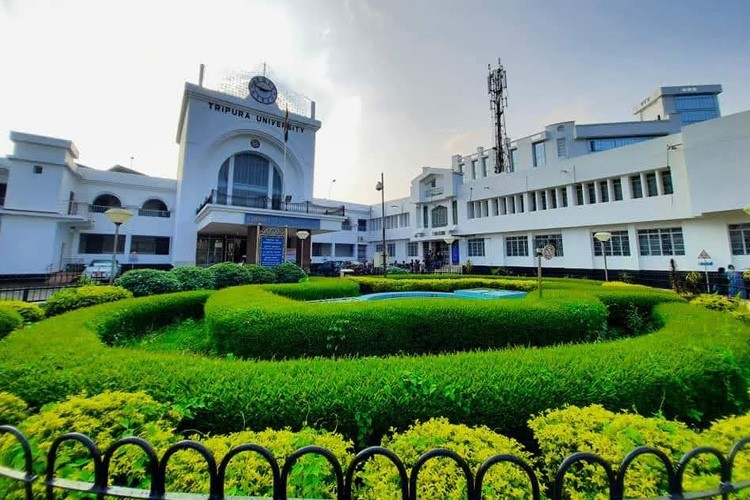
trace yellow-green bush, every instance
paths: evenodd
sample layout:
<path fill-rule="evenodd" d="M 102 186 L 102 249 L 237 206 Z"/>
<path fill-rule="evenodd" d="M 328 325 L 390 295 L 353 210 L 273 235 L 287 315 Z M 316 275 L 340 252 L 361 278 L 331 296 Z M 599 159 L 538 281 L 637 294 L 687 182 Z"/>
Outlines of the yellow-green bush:
<path fill-rule="evenodd" d="M 353 458 L 352 444 L 338 434 L 305 428 L 298 431 L 269 429 L 259 432 L 246 431 L 198 439 L 202 444 L 212 452 L 218 464 L 229 450 L 241 444 L 251 443 L 263 446 L 272 452 L 281 467 L 291 453 L 302 447 L 312 445 L 320 446 L 332 452 L 344 469 Z M 271 498 L 273 490 L 272 475 L 266 461 L 256 453 L 244 453 L 235 457 L 230 463 L 225 481 L 225 495 L 252 495 Z M 307 456 L 300 459 L 293 469 L 288 482 L 289 496 L 295 498 L 334 498 L 336 494 L 336 481 L 331 467 L 323 456 Z M 195 452 L 179 452 L 170 461 L 167 471 L 167 491 L 205 493 L 209 492 L 209 478 L 205 471 L 205 460 Z"/>
<path fill-rule="evenodd" d="M 9 300 L 0 302 L 0 306 L 6 306 L 11 308 L 17 312 L 22 316 L 24 323 L 30 323 L 40 321 L 45 317 L 44 310 L 39 305 L 18 300 Z"/>
<path fill-rule="evenodd" d="M 29 412 L 28 405 L 21 399 L 14 395 L 7 392 L 0 392 L 0 425 L 12 425 L 14 426 L 29 416 Z"/>
<path fill-rule="evenodd" d="M 465 459 L 474 474 L 485 460 L 494 455 L 508 453 L 523 459 L 531 464 L 530 456 L 517 441 L 494 432 L 484 426 L 472 427 L 452 424 L 445 418 L 435 418 L 423 423 L 417 423 L 404 432 L 385 437 L 382 445 L 395 453 L 403 462 L 409 475 L 418 458 L 426 452 L 436 448 L 448 448 Z M 460 499 L 467 496 L 467 482 L 461 470 L 451 459 L 441 458 L 428 461 L 419 471 L 418 494 L 420 498 Z M 399 476 L 394 465 L 384 457 L 377 457 L 366 462 L 361 474 L 357 476 L 362 482 L 354 497 L 370 500 L 391 498 L 400 499 Z M 492 468 L 485 478 L 482 491 L 485 498 L 531 498 L 531 483 L 527 475 L 519 468 L 504 464 L 498 464 Z"/>
<path fill-rule="evenodd" d="M 52 295 L 45 303 L 44 308 L 47 316 L 54 316 L 72 310 L 103 303 L 116 301 L 128 298 L 132 298 L 133 294 L 129 291 L 117 286 L 84 286 L 75 288 L 66 288 L 59 291 Z"/>
<path fill-rule="evenodd" d="M 8 334 L 15 329 L 22 325 L 23 321 L 23 317 L 15 310 L 11 307 L 0 304 L 0 339 L 4 338 Z"/>

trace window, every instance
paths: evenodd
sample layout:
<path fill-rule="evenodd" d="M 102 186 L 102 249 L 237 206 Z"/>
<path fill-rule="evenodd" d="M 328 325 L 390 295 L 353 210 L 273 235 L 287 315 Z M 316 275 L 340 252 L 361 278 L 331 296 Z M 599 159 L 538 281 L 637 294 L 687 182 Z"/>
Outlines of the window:
<path fill-rule="evenodd" d="M 33 168 L 33 173 L 36 174 L 42 174 L 43 170 L 43 167 L 38 165 L 35 165 Z"/>
<path fill-rule="evenodd" d="M 556 142 L 557 148 L 557 154 L 558 158 L 563 158 L 567 157 L 567 146 L 566 139 L 564 138 L 558 138 Z"/>
<path fill-rule="evenodd" d="M 347 244 L 337 243 L 335 246 L 335 257 L 354 257 L 354 244 Z"/>
<path fill-rule="evenodd" d="M 341 229 L 343 230 L 350 231 L 352 228 L 351 220 L 347 219 L 342 222 L 342 226 Z"/>
<path fill-rule="evenodd" d="M 7 185 L 6 183 L 0 183 L 0 206 L 4 206 L 5 196 L 6 198 Z M 69 208 L 69 212 L 70 214 L 70 210 Z"/>
<path fill-rule="evenodd" d="M 643 192 L 641 180 L 640 175 L 635 175 L 630 177 L 630 181 L 632 190 L 632 198 L 636 199 L 643 197 Z"/>
<path fill-rule="evenodd" d="M 377 245 L 376 243 L 376 250 L 374 250 L 378 253 L 382 252 L 384 247 L 382 243 L 378 243 Z"/>
<path fill-rule="evenodd" d="M 529 195 L 529 211 L 533 211 L 532 212 L 537 210 L 537 203 L 536 199 L 535 192 L 530 192 Z"/>
<path fill-rule="evenodd" d="M 659 229 L 638 230 L 639 250 L 641 256 L 678 255 L 685 255 L 682 228 L 661 228 Z"/>
<path fill-rule="evenodd" d="M 82 233 L 79 239 L 79 246 L 78 253 L 83 254 L 112 254 L 113 250 L 114 234 Z M 118 235 L 117 246 L 117 253 L 124 253 L 125 245 L 125 235 Z"/>
<path fill-rule="evenodd" d="M 542 140 L 541 142 L 532 143 L 533 151 L 532 149 L 533 157 L 533 166 L 535 167 L 546 166 L 545 144 Z"/>
<path fill-rule="evenodd" d="M 506 242 L 506 257 L 516 257 L 527 256 L 529 255 L 528 248 L 528 238 L 525 236 L 509 236 L 505 238 Z"/>
<path fill-rule="evenodd" d="M 231 157 L 224 162 L 219 170 L 217 182 L 217 203 L 229 205 L 280 210 L 282 203 L 282 181 L 280 171 L 267 159 L 254 153 L 239 153 Z M 232 179 L 231 198 L 229 194 L 229 183 Z"/>
<path fill-rule="evenodd" d="M 550 191 L 545 191 L 545 196 L 549 195 L 550 197 L 550 204 L 552 209 L 556 209 L 557 207 L 557 189 L 554 189 Z"/>
<path fill-rule="evenodd" d="M 131 252 L 136 252 L 142 255 L 169 255 L 170 245 L 170 237 L 150 236 L 138 236 L 134 235 L 131 239 Z"/>
<path fill-rule="evenodd" d="M 603 151 L 633 144 L 655 138 L 648 136 L 631 136 L 633 137 L 628 137 L 606 138 L 589 140 L 589 152 L 596 152 Z"/>
<path fill-rule="evenodd" d="M 538 192 L 540 199 L 541 210 L 547 210 L 547 201 L 546 192 L 544 191 L 540 191 Z"/>
<path fill-rule="evenodd" d="M 518 205 L 517 203 L 518 210 L 517 210 L 519 213 L 523 213 L 525 211 L 524 206 L 524 199 L 522 195 L 519 195 L 518 198 Z"/>
<path fill-rule="evenodd" d="M 316 256 L 318 257 L 325 256 L 331 256 L 332 250 L 332 245 L 329 243 L 312 243 L 312 256 Z"/>
<path fill-rule="evenodd" d="M 510 164 L 508 170 L 508 172 L 514 172 L 517 167 L 518 163 L 517 152 L 517 148 L 516 150 L 515 148 L 510 150 L 509 158 Z"/>
<path fill-rule="evenodd" d="M 660 172 L 662 178 L 662 182 L 664 191 L 664 194 L 668 195 L 669 194 L 673 194 L 673 187 L 671 174 L 671 170 L 667 169 Z"/>
<path fill-rule="evenodd" d="M 681 122 L 683 125 L 687 125 L 716 118 L 719 116 L 719 112 L 716 110 L 698 110 L 694 111 L 685 111 L 681 113 Z"/>
<path fill-rule="evenodd" d="M 482 238 L 476 238 L 467 240 L 468 246 L 468 257 L 485 257 L 485 240 Z"/>
<path fill-rule="evenodd" d="M 407 256 L 410 257 L 417 257 L 418 255 L 418 243 L 416 242 L 408 242 L 407 245 Z"/>
<path fill-rule="evenodd" d="M 357 222 L 357 230 L 360 232 L 366 232 L 367 230 L 367 220 L 365 219 L 358 219 Z"/>
<path fill-rule="evenodd" d="M 428 208 L 429 207 L 425 206 L 423 208 L 423 226 L 421 226 L 425 228 L 429 227 L 428 216 Z"/>
<path fill-rule="evenodd" d="M 658 189 L 657 184 L 656 173 L 647 173 L 646 175 L 647 195 L 650 197 L 658 195 Z"/>
<path fill-rule="evenodd" d="M 474 203 L 472 202 L 467 202 L 467 218 L 472 220 L 475 216 L 474 211 Z"/>
<path fill-rule="evenodd" d="M 591 182 L 592 183 L 587 183 L 588 203 L 592 204 L 596 203 L 596 192 L 595 183 Z"/>
<path fill-rule="evenodd" d="M 584 200 L 583 185 L 581 184 L 576 184 L 575 189 L 576 187 L 576 205 L 580 206 L 584 205 Z"/>
<path fill-rule="evenodd" d="M 91 212 L 99 213 L 103 213 L 110 208 L 121 208 L 121 203 L 118 197 L 108 194 L 104 194 L 96 197 L 90 208 Z"/>
<path fill-rule="evenodd" d="M 717 96 L 708 94 L 695 94 L 689 95 L 675 96 L 674 100 L 675 106 L 675 110 L 681 114 L 681 123 L 685 125 L 715 118 L 720 116 Z"/>
<path fill-rule="evenodd" d="M 568 205 L 568 196 L 567 189 L 568 188 L 565 187 L 561 188 L 561 202 L 562 207 L 567 207 Z"/>
<path fill-rule="evenodd" d="M 489 159 L 487 157 L 483 157 L 481 160 L 482 165 L 481 167 L 482 173 L 482 177 L 487 177 L 487 171 L 488 171 L 487 167 Z"/>
<path fill-rule="evenodd" d="M 555 249 L 555 256 L 559 257 L 563 257 L 563 245 L 562 234 L 556 234 L 534 235 L 534 249 L 541 248 L 547 245 L 552 245 Z"/>
<path fill-rule="evenodd" d="M 396 255 L 396 244 L 394 243 L 387 243 L 387 252 L 388 256 L 393 257 Z"/>
<path fill-rule="evenodd" d="M 457 225 L 458 223 L 458 204 L 456 200 L 452 200 L 452 221 L 453 225 Z"/>
<path fill-rule="evenodd" d="M 599 185 L 600 197 L 600 202 L 607 203 L 609 200 L 608 184 L 607 181 L 600 181 Z"/>
<path fill-rule="evenodd" d="M 471 163 L 471 179 L 474 180 L 476 179 L 477 175 L 476 176 L 477 172 L 476 168 L 477 166 L 477 162 L 476 160 L 472 160 Z"/>
<path fill-rule="evenodd" d="M 432 211 L 432 227 L 436 228 L 439 227 L 444 227 L 448 225 L 447 207 L 443 206 L 436 206 Z"/>
<path fill-rule="evenodd" d="M 732 255 L 750 255 L 750 223 L 743 224 L 728 225 Z"/>
<path fill-rule="evenodd" d="M 630 256 L 629 236 L 627 231 L 611 231 L 611 238 L 609 241 L 602 243 L 594 237 L 594 233 L 592 233 L 592 237 L 594 252 L 594 256 L 602 256 L 602 244 L 607 256 Z"/>
<path fill-rule="evenodd" d="M 170 217 L 170 213 L 167 208 L 166 204 L 162 201 L 157 199 L 148 199 L 142 206 L 139 210 L 138 214 L 139 216 L 158 217 L 163 217 L 167 218 Z"/>
<path fill-rule="evenodd" d="M 623 196 L 621 179 L 620 178 L 616 178 L 611 182 L 613 182 L 613 186 L 614 196 L 615 201 L 619 201 L 623 200 Z"/>
<path fill-rule="evenodd" d="M 357 247 L 357 260 L 360 262 L 365 262 L 367 259 L 367 245 L 361 244 L 360 243 Z"/>

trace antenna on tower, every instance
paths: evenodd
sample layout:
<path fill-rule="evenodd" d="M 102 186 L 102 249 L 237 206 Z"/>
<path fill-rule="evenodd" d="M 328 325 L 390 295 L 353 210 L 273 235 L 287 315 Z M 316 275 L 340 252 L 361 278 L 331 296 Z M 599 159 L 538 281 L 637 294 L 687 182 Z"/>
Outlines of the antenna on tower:
<path fill-rule="evenodd" d="M 490 96 L 490 106 L 494 124 L 495 173 L 499 173 L 509 171 L 509 151 L 510 141 L 507 135 L 505 120 L 505 109 L 507 106 L 507 79 L 505 70 L 499 58 L 498 61 L 498 66 L 495 70 L 488 64 L 489 73 L 488 78 L 488 92 Z"/>

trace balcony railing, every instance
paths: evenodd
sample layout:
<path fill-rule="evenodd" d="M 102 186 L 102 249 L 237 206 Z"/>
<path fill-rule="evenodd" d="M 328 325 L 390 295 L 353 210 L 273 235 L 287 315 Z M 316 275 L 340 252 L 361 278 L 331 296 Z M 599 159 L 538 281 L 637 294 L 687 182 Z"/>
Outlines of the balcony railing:
<path fill-rule="evenodd" d="M 266 196 L 260 196 L 254 197 L 233 195 L 212 190 L 211 192 L 198 207 L 196 211 L 196 215 L 208 205 L 220 205 L 272 210 L 287 212 L 306 213 L 320 215 L 324 215 L 345 216 L 345 205 L 331 207 L 315 204 L 308 201 L 302 202 L 286 202 L 277 198 L 270 198 Z"/>
<path fill-rule="evenodd" d="M 441 187 L 435 187 L 425 190 L 424 195 L 427 198 L 442 195 L 444 192 L 444 187 L 440 186 Z"/>

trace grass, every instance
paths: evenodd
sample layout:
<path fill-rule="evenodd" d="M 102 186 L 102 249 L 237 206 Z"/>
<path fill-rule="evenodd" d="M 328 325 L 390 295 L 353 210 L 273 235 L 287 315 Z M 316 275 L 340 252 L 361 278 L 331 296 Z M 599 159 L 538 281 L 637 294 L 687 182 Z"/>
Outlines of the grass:
<path fill-rule="evenodd" d="M 143 337 L 123 343 L 121 346 L 155 352 L 176 352 L 186 354 L 196 354 L 208 356 L 212 356 L 216 354 L 211 338 L 206 331 L 204 321 L 200 320 L 187 319 L 181 322 L 157 329 Z"/>

